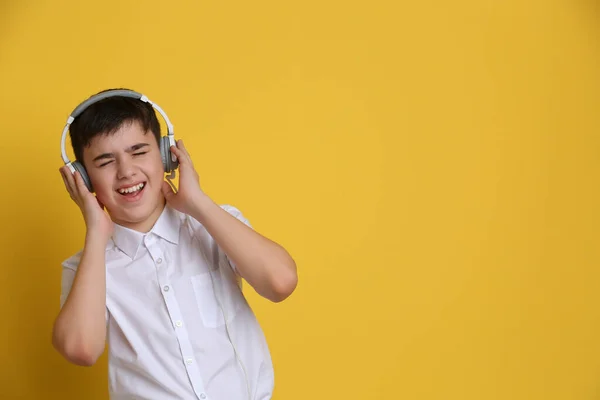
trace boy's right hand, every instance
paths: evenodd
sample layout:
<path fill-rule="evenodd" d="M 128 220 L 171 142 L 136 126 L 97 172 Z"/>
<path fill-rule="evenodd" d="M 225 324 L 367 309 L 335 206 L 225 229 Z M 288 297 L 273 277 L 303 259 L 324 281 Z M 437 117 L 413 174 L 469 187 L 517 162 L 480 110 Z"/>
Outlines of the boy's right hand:
<path fill-rule="evenodd" d="M 102 239 L 108 240 L 113 232 L 113 223 L 109 216 L 104 210 L 104 205 L 99 201 L 95 195 L 88 190 L 79 172 L 72 173 L 66 165 L 60 168 L 60 172 L 67 190 L 71 198 L 79 207 L 83 215 L 86 226 L 89 233 L 95 233 L 100 234 Z"/>

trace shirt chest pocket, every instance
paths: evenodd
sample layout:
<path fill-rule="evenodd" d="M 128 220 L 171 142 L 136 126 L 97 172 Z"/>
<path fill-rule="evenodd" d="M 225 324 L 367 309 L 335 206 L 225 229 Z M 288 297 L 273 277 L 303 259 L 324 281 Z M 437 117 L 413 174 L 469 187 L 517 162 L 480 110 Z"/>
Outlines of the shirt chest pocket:
<path fill-rule="evenodd" d="M 207 327 L 214 328 L 224 326 L 225 322 L 230 323 L 235 317 L 245 302 L 241 289 L 234 276 L 223 276 L 219 273 L 219 269 L 211 272 L 206 272 L 190 277 L 197 305 L 203 324 Z"/>

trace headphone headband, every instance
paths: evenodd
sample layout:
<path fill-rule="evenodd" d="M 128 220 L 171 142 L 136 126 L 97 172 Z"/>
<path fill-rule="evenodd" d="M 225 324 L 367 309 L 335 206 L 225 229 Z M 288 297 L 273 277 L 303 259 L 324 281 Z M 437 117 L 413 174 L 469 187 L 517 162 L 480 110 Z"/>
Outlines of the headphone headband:
<path fill-rule="evenodd" d="M 138 99 L 151 105 L 155 110 L 159 112 L 165 121 L 167 126 L 167 136 L 169 140 L 169 144 L 174 146 L 175 143 L 173 131 L 173 127 L 167 115 L 159 106 L 148 99 L 145 95 L 131 90 L 123 89 L 113 89 L 96 94 L 83 102 L 75 108 L 68 118 L 62 133 L 61 142 L 61 157 L 64 163 L 69 166 L 69 167 L 73 173 L 75 171 L 69 158 L 67 157 L 65 147 L 67 133 L 72 122 L 91 105 L 110 97 L 128 97 Z"/>

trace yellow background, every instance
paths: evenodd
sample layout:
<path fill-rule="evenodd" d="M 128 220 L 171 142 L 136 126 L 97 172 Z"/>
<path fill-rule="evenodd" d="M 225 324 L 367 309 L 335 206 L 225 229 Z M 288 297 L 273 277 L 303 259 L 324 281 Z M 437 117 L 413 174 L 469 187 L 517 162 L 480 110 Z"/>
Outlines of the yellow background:
<path fill-rule="evenodd" d="M 597 0 L 524 1 L 520 0 L 390 1 L 315 1 L 294 2 L 258 0 L 233 2 L 5 1 L 0 7 L 0 117 L 2 158 L 0 312 L 0 399 L 106 399 L 106 355 L 92 369 L 69 366 L 50 346 L 51 327 L 59 305 L 61 261 L 81 248 L 84 225 L 78 209 L 69 199 L 58 172 L 60 134 L 69 113 L 81 100 L 102 89 L 123 86 L 141 91 L 165 109 L 193 155 L 204 189 L 218 202 L 238 206 L 258 230 L 286 246 L 298 262 L 300 282 L 296 293 L 285 303 L 273 304 L 246 290 L 270 343 L 276 370 L 275 399 L 559 400 L 600 398 L 600 274 L 599 262 L 600 104 L 600 11 Z"/>

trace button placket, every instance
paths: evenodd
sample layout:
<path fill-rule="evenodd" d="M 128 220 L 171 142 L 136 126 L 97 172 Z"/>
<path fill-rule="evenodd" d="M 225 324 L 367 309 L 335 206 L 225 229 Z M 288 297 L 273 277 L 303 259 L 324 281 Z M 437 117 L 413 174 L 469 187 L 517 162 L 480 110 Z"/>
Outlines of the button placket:
<path fill-rule="evenodd" d="M 144 240 L 150 256 L 154 263 L 155 267 L 158 286 L 164 300 L 167 311 L 168 317 L 175 328 L 174 332 L 178 339 L 181 358 L 185 364 L 185 368 L 192 383 L 194 391 L 199 398 L 203 400 L 208 399 L 205 389 L 203 380 L 200 374 L 198 363 L 195 361 L 193 348 L 189 339 L 187 330 L 184 324 L 177 298 L 174 292 L 175 288 L 169 278 L 168 265 L 162 246 L 157 246 L 155 242 L 157 239 L 150 234 Z"/>
<path fill-rule="evenodd" d="M 148 248 L 151 256 L 154 262 L 157 273 L 158 284 L 162 289 L 163 295 L 166 295 L 171 289 L 171 285 L 169 281 L 166 266 L 164 263 L 164 255 L 161 251 L 154 248 Z M 154 240 L 149 239 L 146 244 L 151 244 Z"/>

